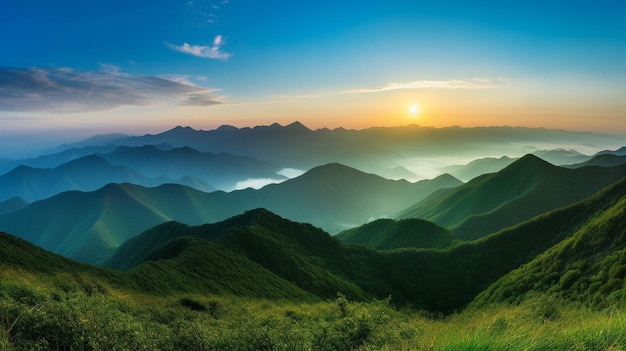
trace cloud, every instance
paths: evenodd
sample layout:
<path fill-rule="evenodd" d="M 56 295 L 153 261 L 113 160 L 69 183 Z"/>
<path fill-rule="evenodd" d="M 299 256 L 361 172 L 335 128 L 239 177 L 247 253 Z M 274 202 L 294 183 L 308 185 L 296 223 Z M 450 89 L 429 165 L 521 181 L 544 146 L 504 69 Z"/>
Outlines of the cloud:
<path fill-rule="evenodd" d="M 69 68 L 41 68 L 37 67 L 21 68 L 0 68 L 0 111 L 72 113 L 109 110 L 125 106 L 146 106 L 167 103 L 198 106 L 208 106 L 222 103 L 221 98 L 210 95 L 216 90 L 191 84 L 183 79 L 177 80 L 154 76 L 139 76 L 122 73 L 116 66 L 102 65 L 102 71 L 80 71 Z"/>
<path fill-rule="evenodd" d="M 221 35 L 217 35 L 213 41 L 213 46 L 189 45 L 191 44 L 185 43 L 180 46 L 175 45 L 170 43 L 165 44 L 171 49 L 198 57 L 205 58 L 222 60 L 224 61 L 229 59 L 232 55 L 232 54 L 220 51 L 220 47 L 225 43 Z"/>
<path fill-rule="evenodd" d="M 500 87 L 500 85 L 490 80 L 483 78 L 477 78 L 479 79 L 465 80 L 421 80 L 405 83 L 389 83 L 381 87 L 369 88 L 361 88 L 342 91 L 342 93 L 369 93 L 403 89 L 465 89 L 469 90 L 484 89 L 495 89 Z"/>

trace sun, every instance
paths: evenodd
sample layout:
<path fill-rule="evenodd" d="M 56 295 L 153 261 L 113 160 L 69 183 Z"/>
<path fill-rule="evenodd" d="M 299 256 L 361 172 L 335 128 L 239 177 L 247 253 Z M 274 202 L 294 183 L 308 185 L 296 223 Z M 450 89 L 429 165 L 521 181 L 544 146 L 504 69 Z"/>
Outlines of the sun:
<path fill-rule="evenodd" d="M 420 110 L 418 105 L 417 105 L 414 104 L 409 107 L 409 112 L 411 115 L 412 116 L 417 116 L 419 114 Z"/>

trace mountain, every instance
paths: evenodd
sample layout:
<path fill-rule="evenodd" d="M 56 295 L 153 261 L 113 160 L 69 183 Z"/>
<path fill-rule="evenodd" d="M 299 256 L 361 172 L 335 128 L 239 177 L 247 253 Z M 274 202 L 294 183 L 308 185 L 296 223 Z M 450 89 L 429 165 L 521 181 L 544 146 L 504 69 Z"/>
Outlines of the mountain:
<path fill-rule="evenodd" d="M 594 208 L 588 220 L 575 230 L 572 235 L 529 262 L 501 278 L 476 298 L 475 304 L 480 305 L 491 302 L 518 302 L 535 293 L 546 293 L 559 299 L 580 302 L 600 308 L 625 302 L 623 281 L 626 273 L 626 215 L 626 180 L 623 180 L 587 202 L 587 209 Z"/>
<path fill-rule="evenodd" d="M 14 197 L 20 197 L 30 202 L 40 200 L 70 190 L 93 191 L 109 183 L 122 183 L 126 182 L 148 186 L 153 186 L 174 181 L 163 177 L 159 179 L 147 177 L 125 166 L 113 165 L 98 156 L 92 155 L 83 157 L 51 169 L 42 169 L 25 166 L 20 166 L 0 177 L 0 200 L 8 199 Z M 202 189 L 211 190 L 210 186 L 194 182 L 190 179 L 186 180 Z"/>
<path fill-rule="evenodd" d="M 189 147 L 204 152 L 244 155 L 267 161 L 280 166 L 306 170 L 321 164 L 336 162 L 349 165 L 368 172 L 389 176 L 388 170 L 401 166 L 421 178 L 431 178 L 438 174 L 435 170 L 447 165 L 449 157 L 469 159 L 482 158 L 493 155 L 495 149 L 500 154 L 520 155 L 538 144 L 545 148 L 565 146 L 577 147 L 608 148 L 623 144 L 623 139 L 612 135 L 537 128 L 501 127 L 466 128 L 456 127 L 436 128 L 414 125 L 399 127 L 382 127 L 359 130 L 348 130 L 341 128 L 312 130 L 297 122 L 285 126 L 275 124 L 250 128 L 238 128 L 230 126 L 223 126 L 214 130 L 195 130 L 189 127 L 178 127 L 159 134 L 129 137 L 110 141 L 114 144 L 137 147 L 166 143 L 176 148 Z"/>
<path fill-rule="evenodd" d="M 442 168 L 441 171 L 448 173 L 463 181 L 468 181 L 481 175 L 485 174 L 498 172 L 517 160 L 519 158 L 512 158 L 505 156 L 498 158 L 483 158 L 472 161 L 465 165 L 455 165 Z"/>
<path fill-rule="evenodd" d="M 622 146 L 622 147 L 618 149 L 613 151 L 611 150 L 605 150 L 597 153 L 596 156 L 598 155 L 611 154 L 617 156 L 626 156 L 626 146 Z"/>
<path fill-rule="evenodd" d="M 337 291 L 344 292 L 357 299 L 373 297 L 382 298 L 391 295 L 395 303 L 446 313 L 462 308 L 502 277 L 532 261 L 543 257 L 545 252 L 566 242 L 583 228 L 595 228 L 594 233 L 610 239 L 615 237 L 614 233 L 624 233 L 626 225 L 621 215 L 626 195 L 626 178 L 575 204 L 542 214 L 530 220 L 472 242 L 461 242 L 444 249 L 422 249 L 408 248 L 380 251 L 361 247 L 342 244 L 337 239 L 309 225 L 291 222 L 262 209 L 254 210 L 218 223 L 191 227 L 177 223 L 166 223 L 153 228 L 131 239 L 119 248 L 107 263 L 111 267 L 135 270 L 147 264 L 159 266 L 185 251 L 176 249 L 179 238 L 190 237 L 215 243 L 244 256 L 280 277 L 317 296 L 330 297 Z M 537 272 L 535 276 L 549 281 L 555 277 Z M 600 252 L 592 244 L 586 253 Z M 619 234 L 615 241 L 615 248 L 622 244 Z M 572 261 L 580 263 L 585 258 L 576 256 Z M 186 266 L 195 267 L 193 261 L 187 261 Z M 608 227 L 601 219 L 610 218 Z M 579 241 L 578 246 L 587 247 Z"/>
<path fill-rule="evenodd" d="M 361 252 L 357 249 L 344 248 L 339 241 L 321 230 L 310 225 L 297 223 L 286 220 L 264 209 L 256 209 L 215 224 L 209 224 L 193 227 L 174 222 L 166 223 L 148 230 L 124 243 L 104 265 L 119 269 L 142 270 L 146 264 L 162 264 L 180 256 L 187 248 L 180 249 L 178 242 L 182 240 L 189 241 L 188 237 L 199 238 L 198 242 L 209 242 L 213 245 L 221 246 L 223 252 L 232 252 L 243 256 L 279 277 L 316 296 L 324 298 L 333 298 L 339 290 L 352 298 L 362 299 L 373 296 L 366 292 L 352 280 L 354 274 L 360 273 L 365 263 L 357 256 L 350 256 L 351 251 Z M 226 276 L 233 268 L 225 268 L 221 275 Z M 256 277 L 257 284 L 264 285 Z"/>
<path fill-rule="evenodd" d="M 333 297 L 338 290 L 353 300 L 391 297 L 399 305 L 409 304 L 415 308 L 447 313 L 464 307 L 484 291 L 503 291 L 505 299 L 517 291 L 509 289 L 499 290 L 497 280 L 519 283 L 517 279 L 502 278 L 517 268 L 525 269 L 561 247 L 575 248 L 555 258 L 552 265 L 539 267 L 530 278 L 536 280 L 576 283 L 577 272 L 559 277 L 546 268 L 554 267 L 564 269 L 560 262 L 596 269 L 582 276 L 609 284 L 596 291 L 606 291 L 608 296 L 619 297 L 613 291 L 622 286 L 612 277 L 622 274 L 620 257 L 626 225 L 622 214 L 626 203 L 626 178 L 576 204 L 549 212 L 517 225 L 472 242 L 460 242 L 446 249 L 424 249 L 406 248 L 382 251 L 347 245 L 313 226 L 289 221 L 263 209 L 252 210 L 217 223 L 192 227 L 176 222 L 164 223 L 147 230 L 120 246 L 106 264 L 124 271 L 111 271 L 80 264 L 44 251 L 20 239 L 0 233 L 0 261 L 3 267 L 17 267 L 23 272 L 40 272 L 46 275 L 44 282 L 63 278 L 64 292 L 70 287 L 157 294 L 161 296 L 184 292 L 203 294 L 221 294 L 282 299 L 309 300 Z M 525 286 L 537 289 L 541 287 L 532 281 Z M 15 269 L 4 269 L 2 275 L 11 274 Z M 592 258 L 586 267 L 586 257 Z"/>
<path fill-rule="evenodd" d="M 0 202 L 0 214 L 20 209 L 28 205 L 27 201 L 19 197 L 14 197 L 7 200 L 1 201 Z"/>
<path fill-rule="evenodd" d="M 400 210 L 440 188 L 462 184 L 450 175 L 415 183 L 389 180 L 338 164 L 330 164 L 315 168 L 299 177 L 257 190 L 249 189 L 229 193 L 221 192 L 205 193 L 185 186 L 170 184 L 149 188 L 131 184 L 111 184 L 92 192 L 69 191 L 31 204 L 19 210 L 0 215 L 0 228 L 26 239 L 49 250 L 80 261 L 95 263 L 101 262 L 118 246 L 132 236 L 157 224 L 173 220 L 192 225 L 219 221 L 251 209 L 263 207 L 292 220 L 310 223 L 322 227 L 331 232 L 336 232 Z"/>
<path fill-rule="evenodd" d="M 98 291 L 105 294 L 115 291 L 122 291 L 124 295 L 133 295 L 142 296 L 149 295 L 172 296 L 188 293 L 272 299 L 290 299 L 300 301 L 315 301 L 320 298 L 299 288 L 292 283 L 277 276 L 244 256 L 217 244 L 188 237 L 180 238 L 169 243 L 160 249 L 171 253 L 168 261 L 150 262 L 127 271 L 114 271 L 80 263 L 49 252 L 14 236 L 0 232 L 0 260 L 3 270 L 0 274 L 4 282 L 20 282 L 20 276 L 28 276 L 30 280 L 66 293 Z M 19 294 L 21 288 L 32 299 L 37 297 L 26 287 L 13 287 Z M 167 279 L 163 280 L 163 274 L 167 274 Z"/>
<path fill-rule="evenodd" d="M 608 185 L 626 176 L 626 165 L 608 168 L 602 167 L 585 167 L 577 169 L 567 169 L 555 166 L 532 155 L 527 155 L 499 172 L 478 177 L 460 187 L 439 191 L 401 213 L 399 218 L 421 218 L 432 221 L 452 230 L 457 238 L 464 240 L 475 239 L 531 218 L 544 212 L 579 201 Z"/>
<path fill-rule="evenodd" d="M 37 157 L 17 160 L 13 160 L 4 164 L 0 164 L 0 174 L 6 173 L 19 166 L 28 166 L 34 168 L 55 168 L 61 165 L 78 159 L 87 156 L 94 155 L 100 153 L 106 153 L 114 150 L 119 146 L 113 145 L 109 145 L 105 146 L 98 146 L 78 148 L 72 148 L 54 153 L 43 155 Z"/>
<path fill-rule="evenodd" d="M 349 229 L 338 234 L 335 237 L 349 244 L 361 245 L 375 249 L 384 250 L 403 248 L 434 248 L 439 249 L 449 247 L 455 240 L 453 233 L 446 229 L 428 221 L 417 219 L 405 219 L 398 221 L 390 219 L 379 219 L 356 228 Z"/>
<path fill-rule="evenodd" d="M 619 165 L 626 163 L 626 155 L 620 156 L 612 154 L 608 154 L 599 154 L 595 156 L 589 160 L 581 163 L 570 165 L 562 166 L 568 168 L 578 168 L 588 166 L 592 166 L 611 167 Z"/>
<path fill-rule="evenodd" d="M 174 148 L 165 150 L 154 145 L 147 145 L 139 147 L 120 147 L 108 153 L 99 156 L 116 165 L 123 165 L 134 169 L 150 177 L 159 177 L 163 176 L 173 179 L 178 179 L 182 177 L 194 177 L 215 187 L 222 190 L 232 190 L 237 182 L 252 178 L 269 178 L 282 180 L 287 179 L 277 174 L 282 168 L 267 162 L 261 161 L 252 157 L 236 156 L 224 153 L 216 154 L 205 152 L 201 152 L 189 147 Z"/>

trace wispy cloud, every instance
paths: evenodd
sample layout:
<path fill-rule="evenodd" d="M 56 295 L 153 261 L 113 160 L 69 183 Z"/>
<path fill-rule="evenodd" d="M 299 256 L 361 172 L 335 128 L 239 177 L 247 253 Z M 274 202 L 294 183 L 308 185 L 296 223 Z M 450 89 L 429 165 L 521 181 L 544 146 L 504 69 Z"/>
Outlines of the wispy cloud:
<path fill-rule="evenodd" d="M 101 71 L 80 71 L 69 68 L 41 68 L 37 67 L 21 68 L 0 68 L 0 111 L 71 113 L 108 110 L 124 106 L 146 106 L 164 103 L 171 103 L 189 106 L 208 106 L 222 103 L 222 98 L 211 95 L 217 90 L 192 84 L 184 79 L 171 79 L 154 76 L 140 76 L 123 73 L 116 66 L 102 65 Z"/>
<path fill-rule="evenodd" d="M 469 90 L 484 89 L 495 89 L 501 87 L 500 82 L 490 80 L 483 78 L 478 78 L 470 80 L 459 80 L 455 79 L 449 80 L 419 80 L 406 83 L 389 83 L 381 87 L 367 88 L 359 88 L 342 91 L 342 93 L 369 93 L 403 89 L 465 89 Z"/>
<path fill-rule="evenodd" d="M 174 50 L 202 58 L 216 59 L 225 61 L 229 59 L 233 55 L 222 51 L 220 47 L 224 44 L 224 40 L 221 35 L 217 35 L 213 41 L 213 45 L 211 46 L 192 45 L 185 43 L 179 46 L 170 43 L 166 43 L 167 46 L 173 50 Z"/>

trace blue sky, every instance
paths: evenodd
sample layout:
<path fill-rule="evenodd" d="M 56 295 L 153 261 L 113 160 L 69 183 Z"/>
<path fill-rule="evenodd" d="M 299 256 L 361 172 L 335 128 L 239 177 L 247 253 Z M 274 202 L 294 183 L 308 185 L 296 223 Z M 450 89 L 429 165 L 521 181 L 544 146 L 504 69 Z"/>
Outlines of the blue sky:
<path fill-rule="evenodd" d="M 617 1 L 238 1 L 185 0 L 177 1 L 80 1 L 4 0 L 0 17 L 0 117 L 5 135 L 13 136 L 42 133 L 72 135 L 119 131 L 135 133 L 160 131 L 181 124 L 209 130 L 222 124 L 250 125 L 299 120 L 312 127 L 339 127 L 363 128 L 374 125 L 400 125 L 412 123 L 436 126 L 515 125 L 626 133 L 626 2 Z"/>

